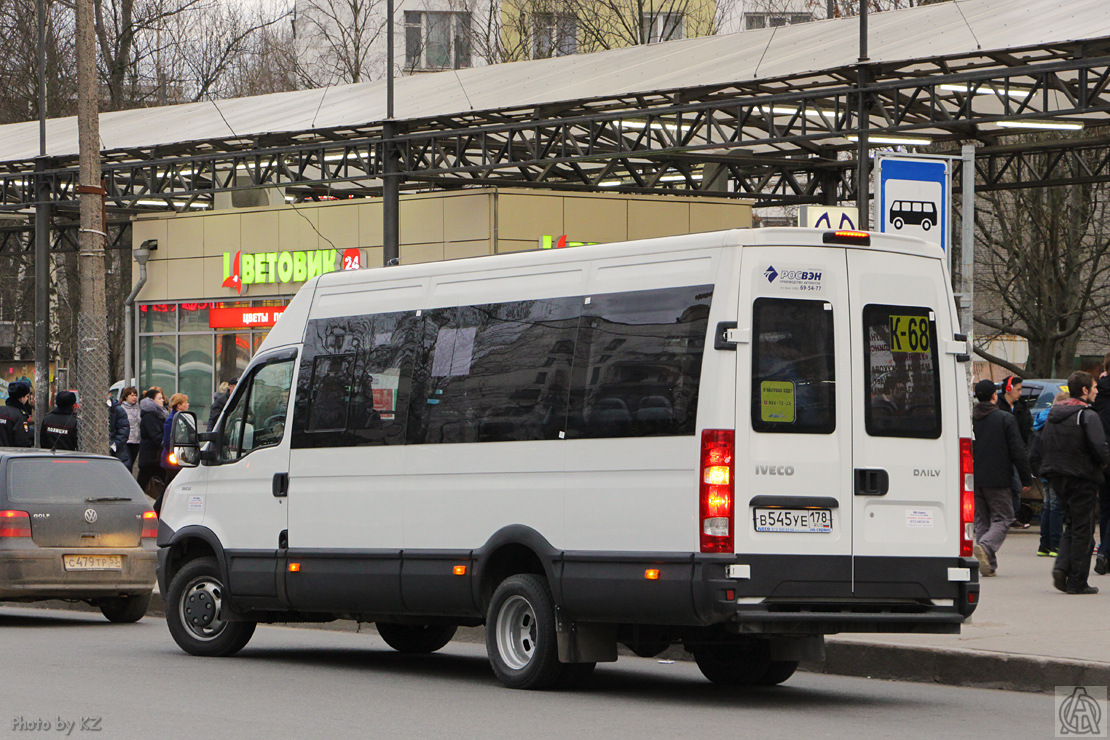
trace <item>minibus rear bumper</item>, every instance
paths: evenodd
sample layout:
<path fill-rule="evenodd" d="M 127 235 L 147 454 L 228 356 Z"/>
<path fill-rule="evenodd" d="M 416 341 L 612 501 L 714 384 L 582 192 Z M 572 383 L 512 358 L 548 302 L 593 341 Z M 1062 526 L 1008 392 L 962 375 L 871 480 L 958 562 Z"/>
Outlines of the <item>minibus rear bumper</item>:
<path fill-rule="evenodd" d="M 621 622 L 699 626 L 730 624 L 747 633 L 802 634 L 832 634 L 846 632 L 909 633 L 956 633 L 977 606 L 979 597 L 978 564 L 974 558 L 946 557 L 868 557 L 797 555 L 701 555 L 618 558 L 603 564 L 594 557 L 573 556 L 566 552 L 557 567 L 560 575 L 557 599 L 569 616 L 580 621 Z"/>

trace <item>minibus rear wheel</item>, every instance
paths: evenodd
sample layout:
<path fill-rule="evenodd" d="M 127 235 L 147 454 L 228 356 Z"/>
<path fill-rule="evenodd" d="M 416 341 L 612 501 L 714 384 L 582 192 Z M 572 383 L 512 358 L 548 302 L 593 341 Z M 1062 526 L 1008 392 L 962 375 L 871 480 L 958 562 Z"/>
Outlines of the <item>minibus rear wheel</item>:
<path fill-rule="evenodd" d="M 435 652 L 449 643 L 458 628 L 454 625 L 431 625 L 388 623 L 379 622 L 374 624 L 383 641 L 396 651 L 409 654 L 426 654 Z"/>
<path fill-rule="evenodd" d="M 555 604 L 546 580 L 540 576 L 532 574 L 517 574 L 505 579 L 495 591 L 487 613 L 486 636 L 487 650 L 492 668 L 497 678 L 510 688 L 527 689 L 545 689 L 561 684 L 567 665 L 559 662 L 557 646 Z M 571 669 L 572 674 L 583 669 Z"/>
<path fill-rule="evenodd" d="M 235 654 L 246 645 L 255 631 L 256 623 L 252 621 L 229 621 L 224 606 L 225 589 L 217 562 L 214 558 L 205 557 L 192 560 L 185 564 L 171 581 L 167 599 L 167 625 L 174 640 L 186 652 L 197 656 L 224 657 Z"/>
<path fill-rule="evenodd" d="M 791 677 L 797 668 L 798 661 L 778 661 L 770 659 L 770 647 L 766 640 L 740 638 L 728 643 L 709 643 L 698 647 L 694 652 L 695 661 L 705 677 L 715 684 L 732 686 L 755 685 L 777 685 Z"/>

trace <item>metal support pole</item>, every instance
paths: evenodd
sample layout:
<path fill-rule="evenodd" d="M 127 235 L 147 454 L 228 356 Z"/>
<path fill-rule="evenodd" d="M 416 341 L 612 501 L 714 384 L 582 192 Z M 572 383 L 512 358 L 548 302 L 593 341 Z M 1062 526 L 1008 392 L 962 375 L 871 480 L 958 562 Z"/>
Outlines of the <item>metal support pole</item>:
<path fill-rule="evenodd" d="M 394 0 L 387 0 L 387 120 L 383 126 L 382 158 L 383 174 L 383 266 L 397 265 L 399 258 L 399 181 L 396 150 L 393 139 L 396 134 L 394 116 Z"/>
<path fill-rule="evenodd" d="M 864 91 L 869 81 L 869 72 L 866 66 L 868 59 L 868 0 L 860 0 L 860 49 L 857 85 L 859 89 L 858 112 L 857 185 L 857 203 L 859 210 L 859 228 L 865 231 L 870 229 L 870 206 L 869 189 L 870 171 L 869 148 L 869 108 L 867 95 Z"/>
<path fill-rule="evenodd" d="M 47 168 L 47 158 L 41 157 L 36 160 L 35 192 L 36 196 L 35 246 L 35 264 L 34 268 L 35 288 L 35 362 L 34 393 L 35 411 L 33 419 L 35 443 L 38 447 L 41 421 L 50 408 L 49 383 L 49 328 L 50 318 L 49 305 L 50 283 L 50 236 L 52 187 L 44 172 Z"/>
<path fill-rule="evenodd" d="M 969 347 L 973 347 L 974 263 L 975 175 L 975 145 L 963 145 L 961 152 L 962 165 L 961 180 L 962 205 L 961 254 L 961 314 L 960 319 L 962 332 L 968 336 Z"/>
<path fill-rule="evenodd" d="M 52 189 L 44 173 L 47 168 L 46 151 L 46 87 L 45 68 L 46 64 L 45 41 L 46 20 L 44 0 L 37 0 L 37 50 L 38 68 L 37 72 L 40 157 L 36 160 L 35 191 L 36 211 L 35 234 L 35 326 L 34 339 L 35 347 L 34 396 L 35 412 L 32 418 L 34 444 L 39 447 L 41 421 L 49 408 L 49 279 L 51 203 Z"/>

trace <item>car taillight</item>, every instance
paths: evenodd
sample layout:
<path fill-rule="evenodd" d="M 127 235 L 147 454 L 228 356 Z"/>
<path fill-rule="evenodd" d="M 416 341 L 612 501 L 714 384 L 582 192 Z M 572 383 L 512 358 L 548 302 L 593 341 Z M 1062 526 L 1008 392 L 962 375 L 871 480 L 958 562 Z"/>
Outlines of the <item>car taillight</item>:
<path fill-rule="evenodd" d="M 700 545 L 702 553 L 729 553 L 733 552 L 734 450 L 734 430 L 703 430 L 701 450 L 700 509 Z"/>
<path fill-rule="evenodd" d="M 974 489 L 972 439 L 967 438 L 960 438 L 960 523 L 961 527 L 960 548 L 960 556 L 969 558 L 973 552 L 975 504 L 974 499 Z"/>
<path fill-rule="evenodd" d="M 29 515 L 27 512 L 10 510 L 0 511 L 0 538 L 7 537 L 31 537 L 31 532 Z"/>
<path fill-rule="evenodd" d="M 158 515 L 153 511 L 148 511 L 143 513 L 143 526 L 141 536 L 143 538 L 156 538 L 158 535 Z"/>

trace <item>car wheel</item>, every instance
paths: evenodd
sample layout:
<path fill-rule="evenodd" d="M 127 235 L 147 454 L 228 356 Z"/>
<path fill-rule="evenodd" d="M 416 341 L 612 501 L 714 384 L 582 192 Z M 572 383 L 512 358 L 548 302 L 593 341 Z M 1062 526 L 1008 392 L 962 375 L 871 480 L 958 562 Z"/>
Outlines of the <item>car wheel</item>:
<path fill-rule="evenodd" d="M 544 689 L 556 685 L 563 676 L 565 667 L 558 659 L 554 600 L 545 579 L 534 574 L 518 574 L 508 578 L 499 585 L 494 594 L 488 609 L 486 636 L 488 657 L 495 674 L 507 687 L 521 689 Z"/>
<path fill-rule="evenodd" d="M 98 600 L 97 605 L 108 620 L 114 623 L 133 623 L 139 621 L 147 612 L 152 599 L 152 593 L 149 592 L 145 594 L 115 597 Z"/>
<path fill-rule="evenodd" d="M 895 229 L 900 230 L 904 225 L 903 219 L 899 217 L 894 219 L 892 223 Z"/>
<path fill-rule="evenodd" d="M 769 644 L 764 640 L 738 639 L 728 643 L 705 644 L 694 652 L 695 661 L 705 677 L 715 684 L 731 686 L 760 685 L 776 685 L 785 681 L 793 674 L 799 664 L 795 661 L 771 661 Z"/>
<path fill-rule="evenodd" d="M 432 653 L 440 649 L 450 642 L 458 627 L 452 625 L 416 625 L 379 622 L 375 624 L 378 633 L 389 646 L 398 652 L 412 654 L 423 654 Z"/>
<path fill-rule="evenodd" d="M 249 621 L 229 621 L 224 610 L 224 587 L 217 562 L 214 558 L 200 558 L 188 562 L 172 579 L 167 600 L 167 624 L 173 638 L 184 651 L 194 655 L 224 657 L 236 653 L 246 645 L 255 631 L 256 623 Z"/>
<path fill-rule="evenodd" d="M 930 230 L 932 223 L 928 220 L 923 220 L 921 225 L 923 229 L 923 230 L 928 231 Z"/>

